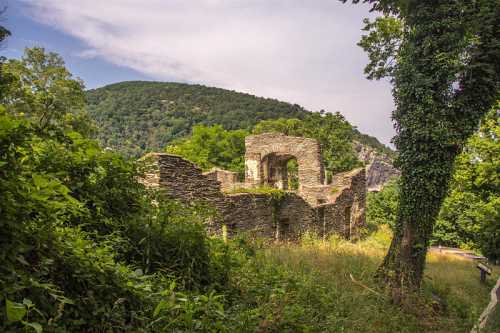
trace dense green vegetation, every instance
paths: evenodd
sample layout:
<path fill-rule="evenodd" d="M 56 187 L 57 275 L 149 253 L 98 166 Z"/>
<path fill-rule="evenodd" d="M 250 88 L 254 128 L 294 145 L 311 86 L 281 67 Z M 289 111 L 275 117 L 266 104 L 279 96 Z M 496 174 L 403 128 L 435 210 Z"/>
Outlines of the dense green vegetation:
<path fill-rule="evenodd" d="M 398 179 L 394 179 L 384 185 L 382 191 L 378 192 L 371 192 L 367 193 L 367 206 L 366 215 L 367 223 L 372 226 L 387 225 L 392 229 L 394 229 L 397 215 L 397 207 L 399 199 L 399 192 Z"/>
<path fill-rule="evenodd" d="M 159 193 L 148 191 L 137 181 L 140 166 L 116 153 L 102 150 L 96 141 L 85 138 L 88 127 L 85 118 L 75 118 L 75 110 L 83 106 L 83 88 L 80 82 L 72 78 L 59 55 L 29 48 L 22 60 L 12 60 L 2 65 L 2 74 L 10 74 L 14 79 L 1 102 L 0 117 L 0 240 L 1 253 L 0 258 L 0 326 L 3 332 L 14 332 L 21 328 L 54 331 L 81 331 L 134 330 L 149 325 L 156 306 L 158 320 L 152 328 L 163 325 L 170 320 L 158 306 L 168 292 L 174 292 L 174 280 L 179 288 L 192 291 L 222 288 L 227 282 L 226 252 L 218 241 L 207 238 L 202 222 L 211 214 L 206 209 L 188 208 L 164 199 Z"/>
<path fill-rule="evenodd" d="M 99 128 L 98 138 L 104 147 L 108 146 L 116 149 L 130 156 L 138 157 L 149 151 L 162 151 L 171 141 L 190 135 L 194 125 L 219 125 L 226 130 L 234 130 L 241 129 L 249 131 L 260 121 L 269 119 L 288 118 L 304 119 L 311 113 L 298 105 L 217 88 L 177 83 L 149 82 L 134 81 L 114 84 L 86 92 L 88 112 Z M 352 137 L 380 151 L 390 154 L 391 150 L 383 145 L 377 139 L 353 130 Z"/>
<path fill-rule="evenodd" d="M 500 260 L 500 131 L 500 121 L 498 105 L 483 119 L 480 129 L 469 141 L 463 152 L 457 158 L 455 162 L 455 170 L 448 195 L 443 204 L 435 227 L 434 238 L 444 244 L 452 244 L 468 248 L 475 248 L 480 250 L 491 259 Z"/>
<path fill-rule="evenodd" d="M 195 125 L 192 130 L 192 135 L 174 141 L 166 148 L 166 152 L 179 155 L 193 162 L 204 170 L 209 170 L 216 167 L 236 172 L 243 178 L 244 172 L 245 136 L 249 134 L 246 130 L 224 130 L 221 125 L 216 125 L 209 127 L 202 125 Z"/>
<path fill-rule="evenodd" d="M 87 92 L 88 111 L 100 128 L 98 137 L 104 146 L 109 146 L 117 149 L 129 155 L 138 157 L 147 151 L 161 151 L 170 141 L 190 135 L 193 126 L 198 124 L 207 125 L 220 125 L 226 130 L 245 129 L 251 129 L 259 120 L 282 117 L 302 118 L 307 112 L 300 106 L 217 88 L 177 83 L 147 82 L 122 82 Z"/>
<path fill-rule="evenodd" d="M 500 146 L 499 142 L 500 134 L 500 119 L 498 115 L 498 110 L 496 106 L 483 121 L 479 130 L 469 141 L 463 152 L 458 156 L 455 162 L 454 172 L 449 192 L 442 206 L 435 225 L 431 242 L 435 244 L 476 250 L 493 260 L 500 259 L 500 200 Z M 369 222 L 376 224 L 387 224 L 394 228 L 396 221 L 396 216 L 400 190 L 397 182 L 395 181 L 384 187 L 380 193 L 369 193 L 367 216 Z"/>

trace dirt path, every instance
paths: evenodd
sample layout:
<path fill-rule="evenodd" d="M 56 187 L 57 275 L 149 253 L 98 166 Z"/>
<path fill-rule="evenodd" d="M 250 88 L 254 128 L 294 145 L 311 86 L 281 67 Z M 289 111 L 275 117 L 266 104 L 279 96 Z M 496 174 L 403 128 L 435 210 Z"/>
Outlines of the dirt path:
<path fill-rule="evenodd" d="M 468 251 L 456 248 L 433 246 L 429 248 L 429 251 L 435 253 L 439 253 L 458 256 L 466 259 L 477 260 L 485 260 L 486 258 L 482 256 L 480 256 L 470 251 Z"/>

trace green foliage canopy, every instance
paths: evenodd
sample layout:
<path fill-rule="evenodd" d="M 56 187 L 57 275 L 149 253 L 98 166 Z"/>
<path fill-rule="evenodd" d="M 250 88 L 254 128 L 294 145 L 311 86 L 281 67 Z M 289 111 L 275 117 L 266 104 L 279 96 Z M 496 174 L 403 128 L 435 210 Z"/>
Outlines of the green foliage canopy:
<path fill-rule="evenodd" d="M 480 129 L 469 141 L 463 152 L 458 156 L 455 162 L 455 169 L 449 193 L 442 206 L 434 231 L 434 240 L 442 244 L 449 245 L 467 247 L 481 250 L 484 255 L 494 260 L 500 260 L 500 200 L 500 121 L 497 105 L 482 122 Z"/>
<path fill-rule="evenodd" d="M 166 148 L 166 152 L 179 155 L 193 162 L 204 170 L 209 170 L 212 168 L 217 167 L 236 172 L 243 177 L 244 171 L 245 137 L 249 133 L 244 130 L 235 130 L 231 131 L 225 130 L 219 125 L 208 127 L 201 125 L 197 125 L 193 127 L 192 136 L 175 141 Z"/>
<path fill-rule="evenodd" d="M 399 200 L 399 187 L 396 178 L 387 183 L 380 192 L 370 192 L 367 194 L 366 211 L 366 215 L 367 223 L 376 226 L 385 224 L 389 225 L 392 229 L 395 227 L 397 214 L 397 208 Z"/>
<path fill-rule="evenodd" d="M 498 157 L 500 153 L 500 121 L 498 115 L 498 109 L 494 108 L 483 121 L 479 131 L 470 138 L 467 145 L 455 161 L 454 172 L 449 192 L 442 206 L 433 230 L 432 243 L 447 246 L 478 250 L 492 260 L 498 260 L 500 256 L 498 251 L 500 239 L 500 210 L 500 161 Z M 393 181 L 385 186 L 381 192 L 368 194 L 367 201 L 367 221 L 376 225 L 388 224 L 391 228 L 395 228 L 400 189 L 397 182 Z"/>
<path fill-rule="evenodd" d="M 3 72 L 16 78 L 8 87 L 9 91 L 2 102 L 10 113 L 30 117 L 43 128 L 51 124 L 74 123 L 86 123 L 80 119 L 75 122 L 74 117 L 84 117 L 82 111 L 85 101 L 83 81 L 74 78 L 65 67 L 63 59 L 58 55 L 52 52 L 46 53 L 43 48 L 36 47 L 26 50 L 24 55 L 20 60 L 11 59 L 3 65 Z"/>
<path fill-rule="evenodd" d="M 102 149 L 96 141 L 86 137 L 85 118 L 73 125 L 70 111 L 81 107 L 83 87 L 73 81 L 56 54 L 46 54 L 42 49 L 27 49 L 24 59 L 30 59 L 29 66 L 15 60 L 8 62 L 15 67 L 12 83 L 0 107 L 0 228 L 0 329 L 4 332 L 24 330 L 73 331 L 108 330 L 135 331 L 150 324 L 154 309 L 172 280 L 177 280 L 177 289 L 191 291 L 223 287 L 227 281 L 226 250 L 218 242 L 207 237 L 203 223 L 212 213 L 201 207 L 186 207 L 166 199 L 159 193 L 145 189 L 138 181 L 141 165 L 114 152 Z M 45 76 L 53 72 L 64 74 L 53 80 L 45 80 Z M 173 318 L 163 316 L 158 325 Z M 181 323 L 175 327 L 196 324 Z M 51 100 L 47 109 L 44 102 Z M 202 310 L 198 316 L 207 315 Z M 59 89 L 67 91 L 60 94 Z"/>
<path fill-rule="evenodd" d="M 281 118 L 288 119 L 292 118 L 302 120 L 309 117 L 311 113 L 298 105 L 217 88 L 176 83 L 150 82 L 133 81 L 114 84 L 85 92 L 88 105 L 86 109 L 99 128 L 98 139 L 104 147 L 110 147 L 124 153 L 129 156 L 140 157 L 149 151 L 162 151 L 168 145 L 174 141 L 191 135 L 194 125 L 214 126 L 219 124 L 226 130 L 236 130 L 240 129 L 251 131 L 255 125 L 261 121 Z M 353 128 L 353 138 L 386 154 L 392 154 L 391 150 L 383 145 L 375 138 L 361 133 Z M 313 119 L 319 118 L 313 115 Z"/>
<path fill-rule="evenodd" d="M 282 117 L 303 118 L 308 112 L 300 106 L 265 98 L 256 97 L 251 95 L 222 89 L 203 86 L 177 83 L 149 82 L 134 81 L 114 84 L 101 88 L 87 91 L 86 96 L 88 105 L 87 109 L 91 117 L 99 125 L 99 132 L 98 137 L 103 146 L 108 146 L 118 150 L 130 156 L 139 157 L 149 151 L 161 151 L 172 141 L 190 135 L 194 125 L 203 125 L 207 126 L 220 125 L 226 130 L 235 130 L 240 129 L 249 130 L 260 120 Z"/>

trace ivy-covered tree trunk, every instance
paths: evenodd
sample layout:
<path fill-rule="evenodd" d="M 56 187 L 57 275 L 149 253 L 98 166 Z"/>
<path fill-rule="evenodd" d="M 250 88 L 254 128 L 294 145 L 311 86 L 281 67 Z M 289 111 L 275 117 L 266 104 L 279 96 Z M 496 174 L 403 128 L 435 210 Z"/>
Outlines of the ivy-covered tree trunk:
<path fill-rule="evenodd" d="M 419 289 L 422 280 L 426 256 L 435 220 L 439 212 L 440 205 L 445 196 L 450 175 L 444 173 L 433 175 L 426 179 L 413 179 L 410 172 L 403 173 L 400 183 L 401 189 L 395 233 L 389 250 L 378 272 L 379 276 L 391 287 L 393 300 L 398 304 L 405 293 Z M 447 163 L 452 163 L 454 159 L 450 159 Z M 410 193 L 418 195 L 408 195 Z"/>
<path fill-rule="evenodd" d="M 499 96 L 499 72 L 500 42 L 498 37 L 499 21 L 499 1 L 481 0 L 468 2 L 445 0 L 367 1 L 375 4 L 373 9 L 383 11 L 387 16 L 367 25 L 366 30 L 372 32 L 359 43 L 369 52 L 371 64 L 366 68 L 370 78 L 391 77 L 396 108 L 393 114 L 397 135 L 394 140 L 399 153 L 396 163 L 402 173 L 400 181 L 401 191 L 394 237 L 387 255 L 378 271 L 378 277 L 391 288 L 394 301 L 398 303 L 410 292 L 419 289 L 422 280 L 429 241 L 452 174 L 455 157 L 460 153 L 468 138 L 477 130 L 481 118 L 489 111 Z"/>

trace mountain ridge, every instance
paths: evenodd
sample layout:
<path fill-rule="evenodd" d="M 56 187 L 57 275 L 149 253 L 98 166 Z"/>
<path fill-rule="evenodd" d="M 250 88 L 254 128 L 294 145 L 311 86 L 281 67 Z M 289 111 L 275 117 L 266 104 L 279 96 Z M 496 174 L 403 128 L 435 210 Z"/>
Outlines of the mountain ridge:
<path fill-rule="evenodd" d="M 198 84 L 152 81 L 123 81 L 86 91 L 87 109 L 92 119 L 97 123 L 99 130 L 98 138 L 102 144 L 123 152 L 128 155 L 137 157 L 147 152 L 162 150 L 166 145 L 174 140 L 189 135 L 193 126 L 198 124 L 209 125 L 221 124 L 223 128 L 230 130 L 239 129 L 250 129 L 261 120 L 284 118 L 295 118 L 302 119 L 312 112 L 301 106 L 271 98 L 256 96 L 252 94 Z M 393 157 L 394 152 L 374 137 L 360 132 L 352 124 L 355 140 L 373 148 L 379 152 Z"/>

